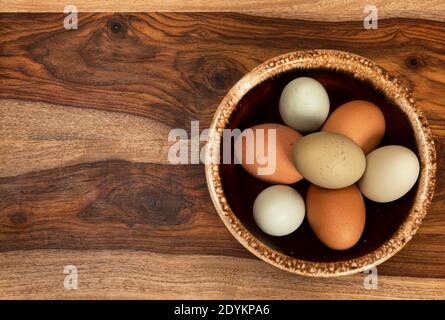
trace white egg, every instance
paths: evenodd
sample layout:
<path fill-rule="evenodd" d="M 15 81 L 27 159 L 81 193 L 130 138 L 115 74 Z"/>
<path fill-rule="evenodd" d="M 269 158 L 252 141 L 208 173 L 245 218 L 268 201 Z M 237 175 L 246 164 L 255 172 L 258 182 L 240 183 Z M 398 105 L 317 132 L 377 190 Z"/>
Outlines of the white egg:
<path fill-rule="evenodd" d="M 389 145 L 374 150 L 367 155 L 367 166 L 364 174 L 357 184 L 364 196 L 371 200 L 382 203 L 393 201 L 398 199 L 405 195 L 414 185 L 418 179 L 420 168 L 419 161 L 416 155 L 409 149 L 403 146 Z"/>
<path fill-rule="evenodd" d="M 303 133 L 307 133 L 315 131 L 321 127 L 325 121 L 329 113 L 330 104 L 328 95 L 323 85 L 316 80 L 308 77 L 300 77 L 288 83 L 281 93 L 279 104 L 279 109 L 282 120 L 287 125 Z"/>
<path fill-rule="evenodd" d="M 253 216 L 256 223 L 261 230 L 266 233 L 273 236 L 285 236 L 295 231 L 300 226 L 304 219 L 305 215 L 305 204 L 301 195 L 291 187 L 282 185 L 274 185 L 262 191 L 257 197 L 254 203 L 253 210 Z"/>

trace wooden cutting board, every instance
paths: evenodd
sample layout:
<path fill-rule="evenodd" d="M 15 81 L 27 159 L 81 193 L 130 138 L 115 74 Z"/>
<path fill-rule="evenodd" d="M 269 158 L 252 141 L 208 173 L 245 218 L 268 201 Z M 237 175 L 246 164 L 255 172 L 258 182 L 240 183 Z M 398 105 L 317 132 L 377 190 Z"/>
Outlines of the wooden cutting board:
<path fill-rule="evenodd" d="M 220 298 L 299 299 L 322 298 L 445 298 L 445 64 L 445 22 L 418 19 L 380 19 L 378 30 L 365 30 L 362 22 L 317 22 L 229 13 L 186 13 L 80 14 L 78 30 L 64 30 L 62 14 L 2 14 L 0 19 L 0 297 L 5 298 Z M 364 287 L 365 274 L 329 279 L 306 278 L 286 273 L 259 260 L 244 249 L 226 230 L 213 207 L 207 190 L 203 165 L 170 165 L 167 160 L 169 130 L 182 127 L 189 133 L 191 120 L 199 120 L 201 129 L 208 127 L 216 107 L 229 88 L 248 71 L 269 58 L 290 51 L 310 48 L 328 48 L 348 51 L 368 57 L 398 77 L 412 90 L 419 106 L 426 114 L 435 138 L 438 157 L 437 186 L 431 210 L 415 238 L 397 255 L 378 267 L 378 289 L 370 290 Z M 64 267 L 74 265 L 78 271 L 78 290 L 64 289 Z"/>

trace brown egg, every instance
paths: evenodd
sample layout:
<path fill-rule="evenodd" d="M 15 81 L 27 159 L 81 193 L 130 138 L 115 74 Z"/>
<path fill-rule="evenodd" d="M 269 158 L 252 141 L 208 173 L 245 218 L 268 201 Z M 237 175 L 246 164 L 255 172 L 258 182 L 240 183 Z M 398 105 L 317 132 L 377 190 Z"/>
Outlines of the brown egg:
<path fill-rule="evenodd" d="M 361 146 L 365 154 L 366 154 L 374 149 L 380 144 L 385 132 L 385 119 L 381 110 L 374 104 L 370 102 L 362 100 L 354 100 L 346 103 L 337 108 L 329 117 L 322 128 L 323 131 L 338 133 L 345 135 Z"/>
<path fill-rule="evenodd" d="M 292 150 L 293 144 L 301 138 L 301 135 L 296 131 L 286 126 L 279 124 L 268 123 L 255 126 L 245 130 L 235 141 L 235 156 L 246 171 L 255 177 L 261 180 L 269 183 L 290 184 L 297 182 L 303 178 L 300 173 L 296 169 L 292 159 Z M 269 129 L 275 129 L 275 152 L 273 152 L 272 140 L 269 147 Z M 259 145 L 261 139 L 257 137 L 264 137 L 264 148 Z M 247 131 L 250 129 L 252 134 L 250 140 Z M 250 159 L 247 155 L 251 155 Z M 257 129 L 263 129 L 262 131 Z"/>
<path fill-rule="evenodd" d="M 312 229 L 319 239 L 327 246 L 332 249 L 339 250 L 345 250 L 354 246 L 360 238 L 364 229 L 366 217 L 365 206 L 363 198 L 359 190 L 355 184 L 348 187 L 340 189 L 325 189 L 314 185 L 310 185 L 306 197 L 307 218 Z"/>

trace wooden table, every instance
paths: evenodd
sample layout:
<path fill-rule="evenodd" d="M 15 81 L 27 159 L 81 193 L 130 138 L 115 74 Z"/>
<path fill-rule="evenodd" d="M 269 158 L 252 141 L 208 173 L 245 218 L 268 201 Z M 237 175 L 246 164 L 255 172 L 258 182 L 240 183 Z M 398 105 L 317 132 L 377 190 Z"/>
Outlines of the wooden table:
<path fill-rule="evenodd" d="M 150 299 L 221 298 L 296 299 L 445 298 L 445 93 L 445 9 L 442 1 L 431 1 L 431 8 L 414 1 L 399 2 L 402 18 L 394 18 L 395 11 L 378 0 L 382 17 L 376 30 L 363 29 L 363 7 L 346 10 L 338 4 L 314 7 L 312 18 L 308 2 L 303 0 L 301 12 L 292 1 L 283 1 L 283 13 L 262 1 L 237 2 L 240 13 L 80 13 L 78 30 L 64 30 L 62 6 L 38 6 L 35 1 L 13 5 L 2 0 L 2 11 L 56 11 L 60 13 L 1 13 L 0 21 L 0 298 L 137 298 Z M 189 133 L 191 120 L 199 120 L 201 129 L 208 127 L 216 107 L 228 89 L 248 71 L 263 61 L 281 53 L 306 48 L 329 48 L 349 51 L 368 57 L 399 77 L 412 89 L 420 107 L 424 110 L 435 136 L 438 159 L 437 187 L 431 210 L 415 238 L 398 254 L 378 268 L 378 290 L 364 289 L 365 274 L 329 279 L 304 278 L 281 271 L 257 259 L 243 248 L 226 230 L 213 207 L 206 186 L 203 165 L 170 165 L 167 158 L 169 130 L 182 127 Z M 78 272 L 78 290 L 64 289 L 64 267 L 74 265 Z M 102 2 L 102 10 L 115 11 L 115 1 Z M 195 0 L 182 10 L 202 11 Z M 133 11 L 144 11 L 144 3 L 135 0 Z M 209 10 L 227 11 L 222 1 Z M 338 13 L 338 21 L 326 12 Z M 79 1 L 80 8 L 91 2 Z"/>

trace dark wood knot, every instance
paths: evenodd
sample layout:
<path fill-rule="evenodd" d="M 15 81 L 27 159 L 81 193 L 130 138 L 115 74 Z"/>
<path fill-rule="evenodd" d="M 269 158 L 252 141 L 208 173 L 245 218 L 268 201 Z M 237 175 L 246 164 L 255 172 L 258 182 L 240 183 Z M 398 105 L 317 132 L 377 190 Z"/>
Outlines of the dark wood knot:
<path fill-rule="evenodd" d="M 415 56 L 409 56 L 406 60 L 405 62 L 406 66 L 410 69 L 416 69 L 424 65 L 423 61 L 419 58 Z"/>
<path fill-rule="evenodd" d="M 118 36 L 122 36 L 124 34 L 125 28 L 122 22 L 113 19 L 108 21 L 108 27 L 112 35 Z"/>
<path fill-rule="evenodd" d="M 29 214 L 25 212 L 21 211 L 19 212 L 15 212 L 10 215 L 9 218 L 12 223 L 17 226 L 22 226 L 26 224 L 28 222 L 29 218 Z"/>

